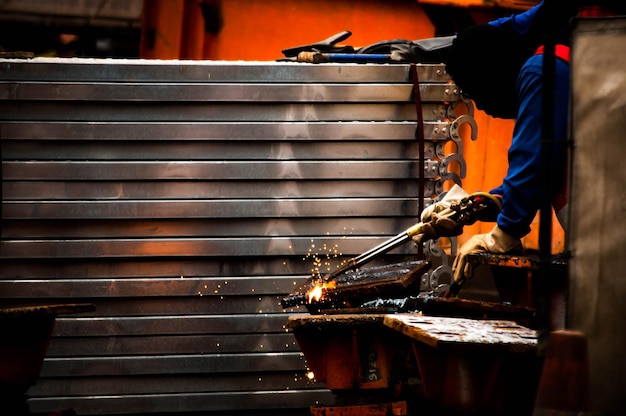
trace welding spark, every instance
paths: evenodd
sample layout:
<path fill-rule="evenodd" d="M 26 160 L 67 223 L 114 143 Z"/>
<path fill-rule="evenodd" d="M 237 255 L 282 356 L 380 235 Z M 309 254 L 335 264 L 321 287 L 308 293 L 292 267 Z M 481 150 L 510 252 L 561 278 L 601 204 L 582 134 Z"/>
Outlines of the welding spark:
<path fill-rule="evenodd" d="M 314 278 L 321 278 L 323 274 L 330 273 L 332 269 L 333 264 L 341 254 L 338 249 L 338 245 L 336 243 L 331 247 L 324 243 L 314 251 L 316 247 L 314 240 L 311 240 L 311 245 L 306 255 L 303 260 L 312 262 L 311 275 Z"/>
<path fill-rule="evenodd" d="M 323 298 L 325 292 L 330 289 L 334 289 L 336 286 L 336 281 L 330 281 L 328 282 L 318 282 L 313 288 L 309 290 L 307 294 L 309 303 L 318 302 Z"/>

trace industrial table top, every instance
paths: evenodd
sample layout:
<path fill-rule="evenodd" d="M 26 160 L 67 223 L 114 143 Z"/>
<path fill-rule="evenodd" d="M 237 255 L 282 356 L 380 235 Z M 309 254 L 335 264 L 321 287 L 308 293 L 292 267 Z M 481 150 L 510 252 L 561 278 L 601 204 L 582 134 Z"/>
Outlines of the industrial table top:
<path fill-rule="evenodd" d="M 439 349 L 463 348 L 480 349 L 497 349 L 512 352 L 526 352 L 536 350 L 537 336 L 535 331 L 510 321 L 500 320 L 479 320 L 460 318 L 423 316 L 418 314 L 390 314 L 384 316 L 384 325 L 400 332 L 415 340 Z"/>
<path fill-rule="evenodd" d="M 508 320 L 482 320 L 463 318 L 424 316 L 420 314 L 406 313 L 396 313 L 392 314 L 362 314 L 298 315 L 289 317 L 288 328 L 298 328 L 310 326 L 380 326 L 388 327 L 401 333 L 414 340 L 438 349 L 471 349 L 496 350 L 512 352 L 526 352 L 535 351 L 537 344 L 537 335 L 536 331 Z"/>

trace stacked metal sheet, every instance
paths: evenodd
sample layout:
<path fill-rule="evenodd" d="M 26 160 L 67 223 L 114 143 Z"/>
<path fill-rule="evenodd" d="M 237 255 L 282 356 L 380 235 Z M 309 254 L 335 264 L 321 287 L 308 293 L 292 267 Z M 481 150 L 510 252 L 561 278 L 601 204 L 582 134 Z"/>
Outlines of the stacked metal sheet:
<path fill-rule="evenodd" d="M 8 306 L 86 301 L 96 304 L 96 312 L 59 318 L 38 384 L 29 391 L 31 411 L 40 412 L 73 407 L 80 414 L 221 411 L 240 412 L 253 409 L 297 409 L 333 399 L 325 387 L 306 378 L 307 367 L 291 333 L 285 329 L 287 318 L 279 300 L 313 273 L 324 273 L 342 258 L 360 254 L 418 221 L 420 200 L 426 205 L 441 192 L 445 180 L 460 181 L 465 169 L 457 127 L 472 116 L 457 117 L 458 92 L 439 65 L 417 65 L 424 134 L 424 171 L 420 171 L 416 108 L 409 65 L 304 64 L 264 62 L 191 62 L 175 61 L 48 59 L 31 60 L 0 60 L 0 130 L 2 157 L 2 201 L 0 305 Z M 388 255 L 387 261 L 416 256 L 411 244 Z M 452 152 L 444 143 L 455 143 Z"/>

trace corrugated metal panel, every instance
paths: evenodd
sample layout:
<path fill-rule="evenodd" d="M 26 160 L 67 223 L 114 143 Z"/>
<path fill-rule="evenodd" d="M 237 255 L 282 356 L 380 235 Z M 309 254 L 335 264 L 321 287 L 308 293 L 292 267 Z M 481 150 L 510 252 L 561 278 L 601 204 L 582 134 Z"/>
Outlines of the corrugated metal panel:
<path fill-rule="evenodd" d="M 300 409 L 333 399 L 325 387 L 305 379 L 306 364 L 291 333 L 285 329 L 288 313 L 280 307 L 280 299 L 313 273 L 313 257 L 319 256 L 337 264 L 342 257 L 358 255 L 413 224 L 418 216 L 418 178 L 424 178 L 426 193 L 432 197 L 441 187 L 441 169 L 434 144 L 450 139 L 449 128 L 458 94 L 440 66 L 418 66 L 427 142 L 425 172 L 419 172 L 416 120 L 409 69 L 407 65 L 315 65 L 286 63 L 176 62 L 129 60 L 58 60 L 41 58 L 30 61 L 0 60 L 0 136 L 2 140 L 2 224 L 0 290 L 3 306 L 72 302 L 94 302 L 96 312 L 59 318 L 38 384 L 29 391 L 32 411 L 75 408 L 79 414 L 107 414 L 210 411 L 242 412 L 263 409 Z M 409 244 L 386 258 L 391 261 L 416 254 Z"/>

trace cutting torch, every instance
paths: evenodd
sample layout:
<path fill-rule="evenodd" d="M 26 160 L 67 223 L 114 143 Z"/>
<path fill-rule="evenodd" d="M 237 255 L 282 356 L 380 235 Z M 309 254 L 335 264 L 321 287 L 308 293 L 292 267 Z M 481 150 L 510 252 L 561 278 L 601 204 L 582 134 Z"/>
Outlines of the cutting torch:
<path fill-rule="evenodd" d="M 430 220 L 417 223 L 397 235 L 364 253 L 360 255 L 347 260 L 342 266 L 322 278 L 324 282 L 330 281 L 348 271 L 356 269 L 399 246 L 412 240 L 417 243 L 421 243 L 441 237 L 451 237 L 461 234 L 463 226 L 472 224 L 478 220 L 485 210 L 495 207 L 500 211 L 501 203 L 498 197 L 485 192 L 476 192 L 457 201 L 451 202 L 450 206 L 432 215 Z"/>

